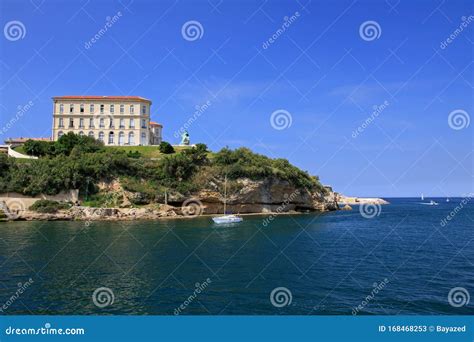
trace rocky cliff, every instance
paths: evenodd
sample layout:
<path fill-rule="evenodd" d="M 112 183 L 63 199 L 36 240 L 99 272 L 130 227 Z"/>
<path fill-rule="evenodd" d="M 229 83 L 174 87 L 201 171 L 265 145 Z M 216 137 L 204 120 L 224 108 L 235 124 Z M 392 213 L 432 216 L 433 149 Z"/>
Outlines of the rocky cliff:
<path fill-rule="evenodd" d="M 155 219 L 165 217 L 191 217 L 209 214 L 223 214 L 223 195 L 220 190 L 223 184 L 211 184 L 205 189 L 195 193 L 191 196 L 185 196 L 176 192 L 172 192 L 167 195 L 167 204 L 161 203 L 146 203 L 146 196 L 136 192 L 125 191 L 117 180 L 113 182 L 100 184 L 99 188 L 102 193 L 114 194 L 120 201 L 112 209 L 109 205 L 100 208 L 86 207 L 77 205 L 68 210 L 64 210 L 51 214 L 45 214 L 27 210 L 17 213 L 13 219 L 22 220 L 116 220 Z M 234 180 L 228 192 L 226 213 L 242 214 L 261 213 L 278 213 L 324 211 L 337 210 L 338 206 L 336 194 L 329 190 L 313 191 L 296 187 L 287 181 L 271 177 L 264 180 L 256 181 L 245 178 Z M 131 203 L 143 202 L 139 209 Z"/>

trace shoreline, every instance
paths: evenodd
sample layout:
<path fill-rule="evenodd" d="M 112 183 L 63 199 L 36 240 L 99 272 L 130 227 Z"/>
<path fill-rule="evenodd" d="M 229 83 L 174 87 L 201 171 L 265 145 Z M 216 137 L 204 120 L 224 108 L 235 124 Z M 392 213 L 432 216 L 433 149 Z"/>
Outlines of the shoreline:
<path fill-rule="evenodd" d="M 212 214 L 190 215 L 163 216 L 149 217 L 150 216 L 136 217 L 131 216 L 123 217 L 114 217 L 106 216 L 91 218 L 86 218 L 70 217 L 70 218 L 60 215 L 67 213 L 61 212 L 53 214 L 35 213 L 34 215 L 26 217 L 27 218 L 20 216 L 13 219 L 8 219 L 0 220 L 0 223 L 19 222 L 42 222 L 46 221 L 53 222 L 57 221 L 60 222 L 91 222 L 89 223 L 98 222 L 116 222 L 139 221 L 149 221 L 172 220 L 190 220 L 202 217 L 205 218 L 210 218 L 219 216 L 224 214 Z M 236 214 L 238 216 L 274 216 L 297 215 L 323 214 L 339 210 L 332 210 L 320 211 L 314 210 L 316 211 L 302 212 L 298 211 L 286 212 L 260 212 Z M 115 208 L 107 208 L 111 210 Z"/>
<path fill-rule="evenodd" d="M 19 212 L 10 213 L 0 218 L 0 222 L 27 221 L 76 221 L 80 222 L 111 221 L 131 221 L 136 220 L 151 221 L 173 219 L 191 219 L 199 217 L 206 217 L 210 218 L 222 215 L 224 213 L 204 213 L 199 209 L 193 207 L 191 211 L 186 211 L 186 207 L 182 207 L 166 206 L 162 204 L 160 209 L 147 207 L 137 208 L 108 208 L 96 207 L 74 206 L 68 209 L 58 211 L 54 213 L 43 213 L 26 209 Z M 314 214 L 322 214 L 327 212 L 345 210 L 352 210 L 351 205 L 385 205 L 390 203 L 385 200 L 380 198 L 366 198 L 348 197 L 339 195 L 339 199 L 334 202 L 334 206 L 328 206 L 316 209 L 310 209 L 278 211 L 281 206 L 274 210 L 264 209 L 264 211 L 247 212 L 234 214 L 240 216 L 270 216 L 291 215 Z"/>

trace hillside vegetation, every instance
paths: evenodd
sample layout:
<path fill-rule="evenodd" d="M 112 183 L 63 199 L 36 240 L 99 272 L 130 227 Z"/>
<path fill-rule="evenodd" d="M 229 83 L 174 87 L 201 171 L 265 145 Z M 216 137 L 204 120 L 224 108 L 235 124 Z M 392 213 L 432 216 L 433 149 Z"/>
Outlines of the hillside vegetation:
<path fill-rule="evenodd" d="M 0 155 L 0 192 L 15 192 L 33 196 L 41 194 L 53 195 L 67 189 L 79 189 L 81 196 L 92 197 L 98 192 L 97 183 L 118 179 L 126 191 L 143 193 L 148 201 L 159 201 L 164 191 L 175 192 L 187 195 L 206 188 L 216 180 L 222 180 L 226 174 L 230 182 L 239 178 L 248 178 L 256 180 L 272 177 L 288 181 L 296 187 L 325 192 L 318 179 L 292 165 L 286 159 L 273 159 L 254 153 L 246 148 L 231 149 L 225 148 L 215 153 L 209 152 L 205 144 L 198 144 L 193 148 L 180 149 L 170 154 L 162 154 L 157 147 L 105 147 L 98 141 L 85 136 L 78 136 L 70 133 L 63 136 L 56 142 L 41 142 L 29 141 L 22 147 L 25 153 L 41 157 L 39 159 L 20 162 L 15 159 Z"/>

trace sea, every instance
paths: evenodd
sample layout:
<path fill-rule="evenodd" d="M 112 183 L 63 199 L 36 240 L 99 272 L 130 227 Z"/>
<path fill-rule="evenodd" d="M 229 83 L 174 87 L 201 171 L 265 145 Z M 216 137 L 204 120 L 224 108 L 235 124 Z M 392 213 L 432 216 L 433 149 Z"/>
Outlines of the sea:
<path fill-rule="evenodd" d="M 419 198 L 388 198 L 389 205 L 355 206 L 349 211 L 287 215 L 247 215 L 240 224 L 216 225 L 206 216 L 183 219 L 165 219 L 153 221 L 99 222 L 14 222 L 0 223 L 0 315 L 314 315 L 474 315 L 474 201 L 469 198 L 428 198 L 423 202 L 436 201 L 439 205 L 425 205 Z"/>

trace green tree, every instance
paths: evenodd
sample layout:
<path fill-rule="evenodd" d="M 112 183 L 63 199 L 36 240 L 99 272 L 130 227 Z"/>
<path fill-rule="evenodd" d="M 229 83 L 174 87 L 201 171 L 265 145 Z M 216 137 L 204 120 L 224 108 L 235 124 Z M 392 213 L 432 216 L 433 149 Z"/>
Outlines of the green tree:
<path fill-rule="evenodd" d="M 164 154 L 171 154 L 175 152 L 175 151 L 172 145 L 169 143 L 165 141 L 162 141 L 159 146 L 159 151 Z"/>

